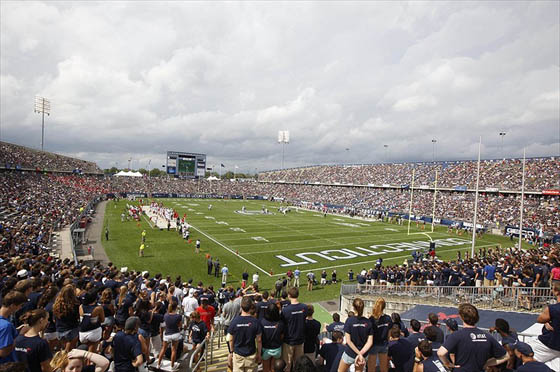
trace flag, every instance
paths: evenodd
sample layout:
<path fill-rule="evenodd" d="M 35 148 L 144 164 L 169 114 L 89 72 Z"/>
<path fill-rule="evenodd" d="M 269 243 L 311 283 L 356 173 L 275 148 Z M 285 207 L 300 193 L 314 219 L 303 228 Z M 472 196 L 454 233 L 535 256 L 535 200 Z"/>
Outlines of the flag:
<path fill-rule="evenodd" d="M 223 164 L 221 164 L 222 169 L 224 167 L 226 166 Z"/>

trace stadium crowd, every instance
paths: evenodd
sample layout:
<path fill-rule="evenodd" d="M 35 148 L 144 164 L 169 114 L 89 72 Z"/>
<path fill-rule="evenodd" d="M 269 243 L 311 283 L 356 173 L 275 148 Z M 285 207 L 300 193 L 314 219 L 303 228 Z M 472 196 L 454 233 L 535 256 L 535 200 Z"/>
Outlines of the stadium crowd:
<path fill-rule="evenodd" d="M 164 359 L 169 360 L 172 371 L 178 369 L 181 356 L 186 350 L 183 341 L 194 345 L 195 361 L 201 357 L 203 348 L 197 348 L 223 325 L 226 331 L 229 348 L 229 364 L 234 371 L 256 371 L 260 363 L 264 371 L 347 371 L 352 364 L 355 370 L 379 371 L 436 372 L 451 370 L 463 372 L 495 371 L 543 372 L 551 370 L 542 363 L 560 358 L 560 304 L 548 305 L 536 320 L 544 325 L 542 335 L 527 344 L 518 339 L 516 333 L 504 319 L 496 319 L 495 331 L 500 334 L 501 344 L 491 334 L 475 327 L 479 318 L 477 309 L 472 304 L 463 304 L 458 307 L 462 328 L 453 319 L 445 322 L 451 333 L 444 339 L 436 314 L 429 314 L 429 325 L 422 330 L 420 320 L 410 320 L 410 329 L 405 327 L 398 313 L 384 314 L 385 302 L 381 297 L 376 300 L 370 314 L 365 314 L 364 302 L 358 298 L 353 299 L 353 308 L 344 323 L 336 313 L 331 324 L 325 326 L 327 334 L 322 334 L 323 326 L 314 317 L 314 305 L 299 303 L 299 287 L 287 284 L 278 297 L 258 288 L 257 284 L 223 287 L 216 291 L 213 287 L 165 275 L 120 270 L 112 265 L 87 267 L 65 260 L 53 259 L 47 254 L 24 253 L 16 257 L 0 249 L 2 279 L 0 283 L 0 370 L 55 371 L 90 371 L 103 372 L 109 368 L 117 372 L 133 372 L 150 364 L 158 368 Z M 560 282 L 553 282 L 552 291 L 560 301 Z M 497 256 L 497 252 L 488 252 L 489 257 Z"/>
<path fill-rule="evenodd" d="M 49 152 L 36 150 L 22 146 L 0 141 L 0 167 L 11 169 L 22 168 L 41 171 L 45 170 L 63 172 L 74 172 L 79 171 L 83 173 L 88 173 L 103 174 L 102 170 L 94 162 L 86 161 L 53 153 Z"/>
<path fill-rule="evenodd" d="M 470 189 L 474 189 L 476 185 L 477 161 L 455 161 L 457 162 L 403 163 L 356 165 L 325 165 L 264 172 L 259 174 L 259 181 L 278 181 L 307 183 L 346 184 L 365 185 L 372 184 L 377 186 L 388 185 L 410 185 L 412 180 L 412 170 L 416 171 L 414 183 L 418 187 L 424 185 L 432 187 L 435 180 L 435 172 L 438 172 L 438 187 L 448 188 L 461 187 L 465 186 Z M 522 185 L 522 159 L 506 159 L 504 160 L 487 160 L 481 161 L 480 179 L 479 187 L 483 189 L 490 188 L 498 188 L 502 190 L 520 190 Z M 526 190 L 541 191 L 547 189 L 557 189 L 560 185 L 560 162 L 557 157 L 526 159 L 526 175 L 525 186 Z"/>

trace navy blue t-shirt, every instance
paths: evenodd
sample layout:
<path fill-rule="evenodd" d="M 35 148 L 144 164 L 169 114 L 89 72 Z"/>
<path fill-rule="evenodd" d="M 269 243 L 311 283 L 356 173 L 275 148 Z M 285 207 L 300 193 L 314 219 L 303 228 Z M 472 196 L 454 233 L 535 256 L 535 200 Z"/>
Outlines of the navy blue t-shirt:
<path fill-rule="evenodd" d="M 376 320 L 372 317 L 370 317 L 370 321 L 372 325 L 373 329 L 373 344 L 377 346 L 382 346 L 388 344 L 388 333 L 393 324 L 390 316 L 383 314 L 380 318 Z"/>
<path fill-rule="evenodd" d="M 388 345 L 388 356 L 391 357 L 392 361 L 395 366 L 395 372 L 411 372 L 413 366 L 415 354 L 414 348 L 410 342 L 403 338 L 399 338 L 398 340 L 394 341 L 390 341 Z"/>
<path fill-rule="evenodd" d="M 328 332 L 332 332 L 337 331 L 344 332 L 344 323 L 342 322 L 333 322 L 326 327 L 326 329 Z"/>
<path fill-rule="evenodd" d="M 488 333 L 475 327 L 461 329 L 448 336 L 442 346 L 451 354 L 455 354 L 455 364 L 461 367 L 454 369 L 454 372 L 465 372 L 482 371 L 487 360 L 493 357 L 498 358 L 503 357 L 506 351 L 498 342 L 495 338 Z"/>
<path fill-rule="evenodd" d="M 335 360 L 339 352 L 344 350 L 344 345 L 337 343 L 331 343 L 327 344 L 323 344 L 318 354 L 325 360 L 325 366 L 324 371 L 329 372 L 332 368 Z M 338 363 L 337 366 L 338 368 Z"/>
<path fill-rule="evenodd" d="M 286 332 L 284 342 L 290 345 L 299 345 L 304 343 L 305 338 L 304 329 L 307 307 L 305 304 L 297 303 L 299 304 L 291 304 L 282 309 L 282 318 L 285 324 Z"/>
<path fill-rule="evenodd" d="M 446 372 L 448 371 L 444 366 L 440 359 L 439 359 L 437 355 L 433 354 L 430 358 L 427 359 L 422 362 L 424 372 Z"/>
<path fill-rule="evenodd" d="M 436 334 L 436 338 L 435 342 L 442 343 L 444 342 L 444 334 L 442 330 L 438 326 L 430 325 L 424 329 L 424 334 L 426 333 L 426 329 L 428 328 L 432 328 L 434 329 Z"/>
<path fill-rule="evenodd" d="M 257 318 L 260 319 L 264 318 L 264 315 L 267 308 L 269 304 L 270 303 L 266 301 L 262 301 L 257 303 L 256 304 L 257 314 Z"/>
<path fill-rule="evenodd" d="M 150 332 L 151 337 L 153 337 L 159 335 L 160 326 L 163 321 L 164 323 L 164 315 L 160 314 L 161 313 L 154 312 L 152 316 L 152 320 L 150 324 L 150 328 L 151 334 Z"/>
<path fill-rule="evenodd" d="M 26 363 L 28 372 L 42 372 L 41 363 L 52 358 L 52 354 L 47 341 L 38 336 L 32 337 L 26 337 L 23 335 L 19 335 L 15 340 L 15 350 L 18 361 Z"/>
<path fill-rule="evenodd" d="M 228 329 L 228 333 L 234 336 L 234 345 L 233 352 L 244 357 L 253 355 L 256 351 L 256 343 L 255 345 L 256 336 L 262 333 L 260 324 L 258 320 L 250 316 L 245 316 L 239 315 L 232 320 Z"/>
<path fill-rule="evenodd" d="M 198 344 L 202 343 L 206 336 L 208 332 L 208 330 L 204 321 L 200 321 L 199 323 L 193 322 L 189 325 L 189 330 L 190 330 L 193 343 Z"/>
<path fill-rule="evenodd" d="M 411 343 L 413 347 L 417 347 L 418 345 L 421 341 L 426 339 L 426 337 L 423 333 L 417 332 L 419 333 L 411 333 L 406 339 Z"/>
<path fill-rule="evenodd" d="M 305 334 L 304 349 L 304 353 L 315 353 L 317 350 L 319 342 L 318 340 L 318 336 L 320 332 L 321 326 L 320 322 L 314 319 L 305 319 Z"/>
<path fill-rule="evenodd" d="M 138 355 L 142 355 L 141 345 L 137 334 L 126 334 L 120 330 L 113 338 L 114 359 L 115 367 L 115 372 L 135 372 L 136 368 L 132 366 L 132 361 L 134 361 Z"/>
<path fill-rule="evenodd" d="M 551 324 L 555 331 L 545 332 L 537 338 L 545 345 L 551 349 L 555 350 L 560 351 L 560 303 L 552 305 L 548 305 L 549 312 L 551 320 Z"/>
<path fill-rule="evenodd" d="M 264 318 L 260 320 L 261 324 L 262 332 L 262 347 L 268 349 L 274 349 L 278 348 L 282 346 L 282 338 L 284 333 L 285 327 L 284 323 L 280 321 L 276 322 L 272 322 L 267 320 Z"/>
<path fill-rule="evenodd" d="M 372 324 L 370 320 L 364 317 L 353 316 L 348 318 L 345 324 L 344 331 L 345 334 L 349 334 L 352 342 L 360 351 L 367 342 L 369 336 L 373 334 Z M 354 352 L 347 344 L 344 351 L 349 357 L 354 358 L 358 355 Z"/>
<path fill-rule="evenodd" d="M 171 335 L 176 334 L 180 332 L 179 328 L 179 324 L 182 320 L 182 316 L 178 314 L 172 314 L 166 313 L 164 317 L 165 326 L 166 326 L 164 335 Z"/>

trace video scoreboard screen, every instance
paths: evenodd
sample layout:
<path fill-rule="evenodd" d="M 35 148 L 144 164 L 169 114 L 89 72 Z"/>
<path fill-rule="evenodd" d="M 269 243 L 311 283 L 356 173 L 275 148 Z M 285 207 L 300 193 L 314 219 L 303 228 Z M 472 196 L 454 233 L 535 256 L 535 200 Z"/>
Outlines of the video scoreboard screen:
<path fill-rule="evenodd" d="M 182 178 L 197 178 L 205 176 L 206 166 L 206 154 L 167 151 L 167 174 Z"/>

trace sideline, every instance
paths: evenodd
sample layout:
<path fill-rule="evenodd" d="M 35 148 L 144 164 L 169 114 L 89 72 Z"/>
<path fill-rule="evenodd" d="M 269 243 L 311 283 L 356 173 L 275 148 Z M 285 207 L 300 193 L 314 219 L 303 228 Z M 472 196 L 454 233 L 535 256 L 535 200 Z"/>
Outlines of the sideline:
<path fill-rule="evenodd" d="M 101 201 L 96 207 L 95 216 L 91 224 L 87 230 L 88 245 L 92 245 L 94 249 L 93 250 L 93 258 L 95 261 L 99 261 L 105 264 L 109 263 L 111 261 L 107 255 L 103 245 L 103 241 L 104 237 L 103 232 L 105 217 L 106 208 L 107 208 L 109 204 L 108 201 Z"/>

